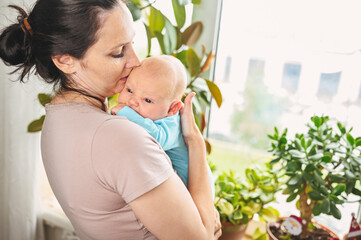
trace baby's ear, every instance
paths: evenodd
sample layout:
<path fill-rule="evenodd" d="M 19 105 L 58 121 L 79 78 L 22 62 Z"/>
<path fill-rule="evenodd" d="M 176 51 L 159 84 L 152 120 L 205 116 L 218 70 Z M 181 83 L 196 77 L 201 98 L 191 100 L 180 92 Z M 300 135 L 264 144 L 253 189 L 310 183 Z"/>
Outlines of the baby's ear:
<path fill-rule="evenodd" d="M 173 115 L 177 114 L 179 110 L 183 107 L 183 103 L 179 100 L 174 100 L 171 105 L 168 112 L 167 117 L 173 116 Z"/>

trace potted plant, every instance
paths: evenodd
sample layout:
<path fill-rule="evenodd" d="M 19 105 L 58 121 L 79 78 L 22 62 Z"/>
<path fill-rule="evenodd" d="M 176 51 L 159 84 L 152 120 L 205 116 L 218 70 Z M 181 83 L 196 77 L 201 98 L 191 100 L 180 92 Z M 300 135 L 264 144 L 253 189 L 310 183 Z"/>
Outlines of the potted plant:
<path fill-rule="evenodd" d="M 341 219 L 341 212 L 338 207 L 348 201 L 348 197 L 351 193 L 361 197 L 361 193 L 359 185 L 361 177 L 361 137 L 354 138 L 351 134 L 352 128 L 348 129 L 340 122 L 337 123 L 337 128 L 329 126 L 329 116 L 313 116 L 310 123 L 307 124 L 307 133 L 297 133 L 294 138 L 287 138 L 287 128 L 281 134 L 276 127 L 273 135 L 268 135 L 271 140 L 271 151 L 274 157 L 270 164 L 278 167 L 272 171 L 278 174 L 282 186 L 284 186 L 283 193 L 288 195 L 287 202 L 296 201 L 296 205 L 299 210 L 298 216 L 304 224 L 300 224 L 300 232 L 299 236 L 292 236 L 290 232 L 280 233 L 282 224 L 270 227 L 270 234 L 276 239 L 275 234 L 280 239 L 311 239 L 316 235 L 316 231 L 320 231 L 318 226 L 312 221 L 313 217 L 322 214 L 330 215 L 337 219 Z M 337 238 L 334 234 L 330 233 L 328 237 L 333 238 Z M 328 239 L 326 235 L 323 239 Z"/>
<path fill-rule="evenodd" d="M 261 220 L 274 221 L 279 215 L 278 211 L 271 207 L 265 207 L 265 205 L 271 202 L 275 199 L 275 194 L 278 188 L 278 183 L 275 175 L 269 171 L 265 171 L 259 167 L 245 169 L 245 179 L 238 176 L 234 171 L 224 172 L 216 178 L 215 185 L 216 196 L 215 199 L 215 207 L 219 212 L 222 225 L 222 235 L 221 239 L 241 239 L 244 234 L 247 225 L 256 213 Z M 263 239 L 262 234 L 258 234 L 257 239 Z"/>

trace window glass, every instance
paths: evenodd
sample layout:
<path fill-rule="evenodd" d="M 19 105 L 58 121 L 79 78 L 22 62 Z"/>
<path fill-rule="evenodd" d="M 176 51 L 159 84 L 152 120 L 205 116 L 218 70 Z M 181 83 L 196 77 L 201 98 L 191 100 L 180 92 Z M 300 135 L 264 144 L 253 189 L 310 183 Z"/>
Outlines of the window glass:
<path fill-rule="evenodd" d="M 242 175 L 245 168 L 254 164 L 268 161 L 272 157 L 267 150 L 270 144 L 267 134 L 272 134 L 275 125 L 280 129 L 288 128 L 288 136 L 293 136 L 297 132 L 305 132 L 305 125 L 313 115 L 328 115 L 332 121 L 338 120 L 353 128 L 353 136 L 361 136 L 361 126 L 358 121 L 361 117 L 361 16 L 358 12 L 359 1 L 325 1 L 297 0 L 293 1 L 283 0 L 227 0 L 223 2 L 215 71 L 215 81 L 220 88 L 223 96 L 223 103 L 220 109 L 212 102 L 208 134 L 209 140 L 212 146 L 212 152 L 208 159 L 217 165 L 216 175 L 230 168 Z M 348 231 L 352 212 L 357 213 L 359 204 L 350 202 L 340 209 L 343 217 L 339 222 L 331 216 L 322 215 L 316 219 L 335 230 L 341 236 Z M 286 198 L 280 194 L 275 204 L 283 217 L 295 213 L 295 203 L 286 203 Z"/>

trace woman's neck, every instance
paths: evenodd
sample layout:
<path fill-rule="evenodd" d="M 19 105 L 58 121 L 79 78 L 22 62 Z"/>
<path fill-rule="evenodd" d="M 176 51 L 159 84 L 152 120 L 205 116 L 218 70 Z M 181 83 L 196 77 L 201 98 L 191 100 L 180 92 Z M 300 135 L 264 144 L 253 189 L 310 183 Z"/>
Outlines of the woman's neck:
<path fill-rule="evenodd" d="M 60 90 L 51 101 L 51 104 L 55 104 L 83 102 L 87 103 L 101 109 L 105 111 L 108 111 L 106 102 L 103 104 L 98 100 L 75 91 L 65 90 Z M 103 108 L 105 107 L 106 109 Z"/>

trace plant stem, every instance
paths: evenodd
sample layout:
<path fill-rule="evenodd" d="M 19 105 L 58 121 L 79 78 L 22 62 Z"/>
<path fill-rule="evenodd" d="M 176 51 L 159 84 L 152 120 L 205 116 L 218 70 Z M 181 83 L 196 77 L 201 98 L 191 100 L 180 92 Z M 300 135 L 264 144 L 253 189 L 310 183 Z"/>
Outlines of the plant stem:
<path fill-rule="evenodd" d="M 299 205 L 301 214 L 301 218 L 305 220 L 306 222 L 306 223 L 302 225 L 302 231 L 301 235 L 303 236 L 307 235 L 308 226 L 312 219 L 312 211 L 314 206 L 316 202 L 315 201 L 311 201 L 309 205 L 307 202 L 308 198 L 307 189 L 307 183 L 305 180 L 303 184 L 303 189 L 301 195 L 300 193 Z"/>

